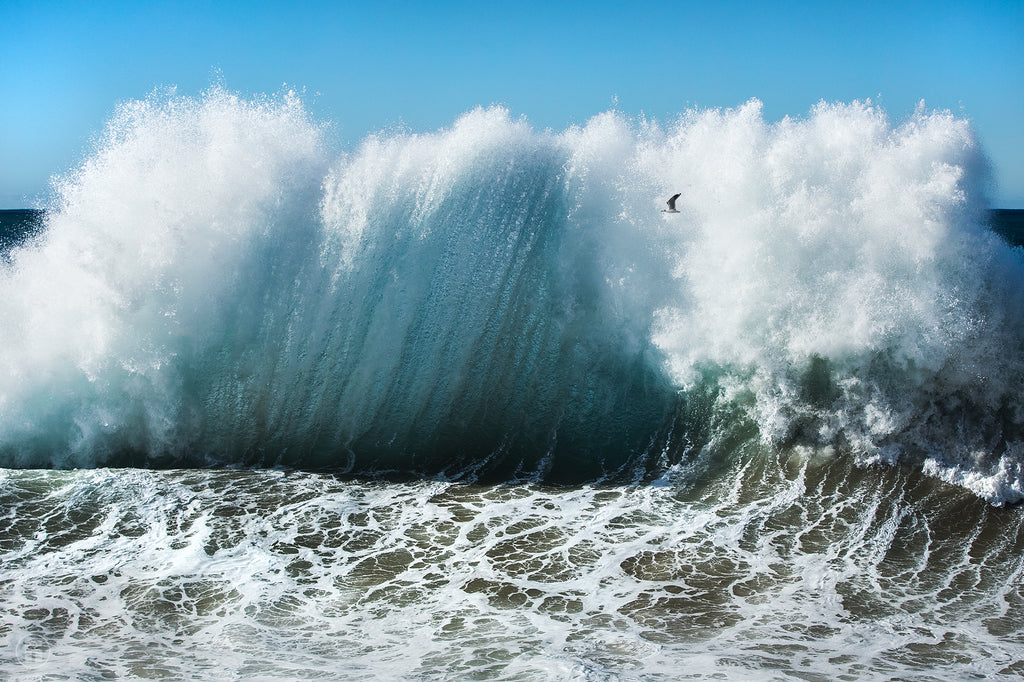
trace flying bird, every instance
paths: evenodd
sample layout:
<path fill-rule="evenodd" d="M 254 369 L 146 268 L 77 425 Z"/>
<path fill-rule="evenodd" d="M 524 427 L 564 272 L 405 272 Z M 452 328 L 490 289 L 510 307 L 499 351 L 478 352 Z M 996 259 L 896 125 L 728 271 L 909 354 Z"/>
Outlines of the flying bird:
<path fill-rule="evenodd" d="M 681 193 L 677 193 L 668 199 L 667 204 L 669 208 L 667 209 L 663 209 L 662 212 L 669 213 L 679 213 L 675 205 L 677 200 Z"/>

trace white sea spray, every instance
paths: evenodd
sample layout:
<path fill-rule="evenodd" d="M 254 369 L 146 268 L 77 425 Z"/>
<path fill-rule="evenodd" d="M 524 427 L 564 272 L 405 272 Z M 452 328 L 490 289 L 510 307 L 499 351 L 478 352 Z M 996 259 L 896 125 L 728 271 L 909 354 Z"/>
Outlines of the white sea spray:
<path fill-rule="evenodd" d="M 694 110 L 662 125 L 607 112 L 567 131 L 539 131 L 500 108 L 475 109 L 438 133 L 380 133 L 340 156 L 331 147 L 327 127 L 314 120 L 296 95 L 248 99 L 215 88 L 196 99 L 167 93 L 123 105 L 80 167 L 58 179 L 44 237 L 15 252 L 0 274 L 0 456 L 8 466 L 90 466 L 121 462 L 234 463 L 456 474 L 469 472 L 592 480 L 661 457 L 664 469 L 725 438 L 734 418 L 750 419 L 763 443 L 839 453 L 861 463 L 909 464 L 1000 504 L 1021 498 L 1021 333 L 1024 308 L 1020 255 L 992 234 L 986 224 L 988 169 L 968 120 L 922 108 L 897 124 L 870 102 L 820 103 L 806 117 L 767 122 L 756 99 L 734 109 Z M 680 214 L 660 213 L 665 197 L 678 192 Z"/>

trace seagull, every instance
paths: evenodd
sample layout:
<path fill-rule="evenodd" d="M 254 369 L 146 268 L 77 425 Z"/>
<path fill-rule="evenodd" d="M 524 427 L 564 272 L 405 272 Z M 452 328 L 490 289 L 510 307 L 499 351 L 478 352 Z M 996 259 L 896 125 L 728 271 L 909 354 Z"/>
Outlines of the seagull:
<path fill-rule="evenodd" d="M 681 194 L 682 193 L 677 193 L 668 199 L 667 204 L 669 208 L 667 209 L 663 209 L 662 212 L 669 213 L 679 213 L 675 206 L 676 201 Z"/>

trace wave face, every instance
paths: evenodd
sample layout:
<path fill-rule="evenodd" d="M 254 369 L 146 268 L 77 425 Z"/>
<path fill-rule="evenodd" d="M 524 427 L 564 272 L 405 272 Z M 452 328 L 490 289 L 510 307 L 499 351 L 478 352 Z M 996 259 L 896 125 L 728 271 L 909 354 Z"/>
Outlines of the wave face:
<path fill-rule="evenodd" d="M 608 112 L 560 133 L 536 131 L 499 108 L 473 110 L 437 134 L 381 133 L 347 154 L 333 152 L 328 127 L 314 120 L 295 96 L 245 100 L 217 88 L 196 99 L 168 95 L 123 105 L 80 168 L 55 182 L 56 199 L 42 236 L 12 253 L 0 276 L 0 461 L 6 466 L 275 464 L 339 470 L 589 480 L 613 474 L 659 473 L 695 455 L 735 450 L 737 439 L 868 462 L 909 463 L 1000 503 L 1024 497 L 1021 399 L 1022 259 L 986 225 L 987 165 L 967 121 L 922 109 L 898 126 L 870 103 L 819 105 L 805 119 L 766 123 L 756 100 L 731 110 L 690 111 L 666 127 Z M 678 192 L 679 215 L 659 213 L 665 197 Z"/>

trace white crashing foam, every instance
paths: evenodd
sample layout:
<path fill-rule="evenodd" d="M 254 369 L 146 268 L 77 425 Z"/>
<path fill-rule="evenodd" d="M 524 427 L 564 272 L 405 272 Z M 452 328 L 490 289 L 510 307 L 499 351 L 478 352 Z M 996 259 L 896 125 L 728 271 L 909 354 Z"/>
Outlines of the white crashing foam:
<path fill-rule="evenodd" d="M 677 301 L 659 310 L 653 338 L 666 353 L 669 371 L 684 386 L 699 380 L 707 367 L 728 368 L 738 380 L 725 380 L 731 392 L 752 392 L 756 417 L 765 438 L 787 438 L 797 426 L 821 444 L 841 438 L 866 460 L 926 455 L 948 467 L 968 466 L 972 474 L 955 478 L 995 502 L 1019 500 L 1024 492 L 1015 437 L 1020 437 L 1022 271 L 1020 258 L 984 227 L 986 165 L 967 121 L 920 108 L 911 119 L 896 127 L 870 104 L 818 105 L 807 119 L 765 124 L 756 101 L 732 111 L 694 112 L 637 155 L 640 167 L 673 180 L 689 233 L 674 249 Z M 1004 432 L 995 413 L 1001 410 L 1012 429 Z"/>
<path fill-rule="evenodd" d="M 803 460 L 736 463 L 687 494 L 670 485 L 552 487 L 525 485 L 475 486 L 427 481 L 400 483 L 356 482 L 312 474 L 259 471 L 19 471 L 0 474 L 0 599 L 0 673 L 5 679 L 162 677 L 180 679 L 499 679 L 503 680 L 735 678 L 914 678 L 940 669 L 946 677 L 1014 678 L 1022 672 L 1020 510 L 995 510 L 957 490 L 924 496 L 891 468 L 835 477 L 833 468 Z"/>
<path fill-rule="evenodd" d="M 127 447 L 158 452 L 171 448 L 201 405 L 190 404 L 180 368 L 209 343 L 223 343 L 230 318 L 226 306 L 246 304 L 240 292 L 253 285 L 247 266 L 258 260 L 271 269 L 274 250 L 290 240 L 309 242 L 311 221 L 297 219 L 310 213 L 326 164 L 322 128 L 311 121 L 297 98 L 248 101 L 216 89 L 200 100 L 176 97 L 128 103 L 120 107 L 92 154 L 77 171 L 55 181 L 60 203 L 48 215 L 47 234 L 39 246 L 17 252 L 15 268 L 3 273 L 0 336 L 0 433 L 4 445 L 14 444 L 14 463 L 41 450 L 56 461 L 79 465 L 103 460 L 106 451 Z"/>
<path fill-rule="evenodd" d="M 374 135 L 348 155 L 332 155 L 323 131 L 294 96 L 247 101 L 215 89 L 198 99 L 164 95 L 122 106 L 89 159 L 55 186 L 60 198 L 41 243 L 19 251 L 0 277 L 0 448 L 8 464 L 94 464 L 118 450 L 170 455 L 185 449 L 233 458 L 269 447 L 289 452 L 322 446 L 336 453 L 360 438 L 406 446 L 437 437 L 438 424 L 479 421 L 505 433 L 534 430 L 555 437 L 645 423 L 669 394 L 649 381 L 632 394 L 618 389 L 642 368 L 655 368 L 664 384 L 685 389 L 714 376 L 727 400 L 746 405 L 767 440 L 849 448 L 864 461 L 913 461 L 1000 504 L 1024 495 L 1020 470 L 1022 271 L 1019 255 L 989 234 L 984 225 L 986 166 L 967 120 L 922 108 L 898 126 L 870 103 L 819 105 L 806 118 L 767 123 L 756 100 L 731 110 L 690 111 L 668 127 L 606 113 L 562 133 L 538 132 L 501 109 L 475 110 L 437 134 Z M 679 215 L 660 214 L 664 199 L 677 191 Z"/>

